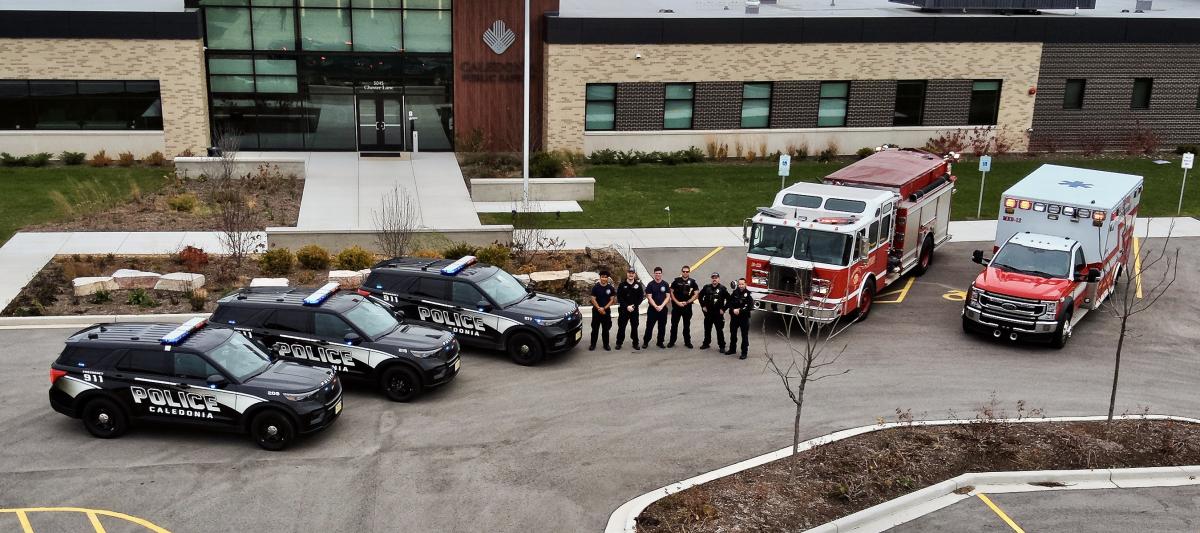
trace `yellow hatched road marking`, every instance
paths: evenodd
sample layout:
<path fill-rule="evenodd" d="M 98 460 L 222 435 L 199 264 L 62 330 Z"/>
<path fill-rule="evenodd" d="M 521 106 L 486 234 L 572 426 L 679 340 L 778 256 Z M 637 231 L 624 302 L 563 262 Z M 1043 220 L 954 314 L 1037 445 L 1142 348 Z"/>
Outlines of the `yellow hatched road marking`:
<path fill-rule="evenodd" d="M 906 298 L 907 294 L 915 282 L 915 277 L 910 276 L 904 285 L 899 289 L 888 291 L 877 296 L 876 303 L 883 304 L 899 304 Z M 879 300 L 878 298 L 887 297 L 897 295 L 899 296 L 894 300 Z"/>
<path fill-rule="evenodd" d="M 33 533 L 31 525 L 25 512 L 21 511 L 17 511 L 16 514 L 19 521 L 22 527 L 23 533 Z"/>
<path fill-rule="evenodd" d="M 989 498 L 984 493 L 976 493 L 977 497 L 983 501 L 989 508 L 1017 533 L 1025 533 L 1023 529 L 1019 526 L 1006 514 Z"/>
<path fill-rule="evenodd" d="M 24 533 L 34 533 L 26 513 L 37 512 L 72 512 L 83 513 L 87 515 L 96 532 L 102 533 L 106 531 L 100 523 L 97 516 L 106 516 L 122 520 L 139 525 L 155 533 L 170 533 L 169 531 L 145 519 L 113 511 L 73 507 L 32 507 L 28 508 L 16 508 L 6 509 L 0 508 L 0 513 L 14 513 L 21 523 Z"/>
<path fill-rule="evenodd" d="M 97 516 L 94 512 L 88 512 L 87 516 L 96 533 L 106 533 L 105 529 L 100 522 Z"/>
<path fill-rule="evenodd" d="M 1143 292 L 1141 276 L 1142 271 L 1139 239 L 1135 236 L 1133 239 L 1133 243 L 1135 258 L 1135 273 L 1136 297 L 1139 299 L 1143 298 Z"/>
<path fill-rule="evenodd" d="M 718 246 L 689 267 L 693 271 L 713 256 L 723 250 L 724 246 Z"/>

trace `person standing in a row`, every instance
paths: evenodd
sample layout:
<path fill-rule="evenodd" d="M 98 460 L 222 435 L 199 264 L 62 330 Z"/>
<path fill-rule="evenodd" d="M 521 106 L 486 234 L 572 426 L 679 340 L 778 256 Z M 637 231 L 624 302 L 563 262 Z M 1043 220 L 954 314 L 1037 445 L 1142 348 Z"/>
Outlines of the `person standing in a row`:
<path fill-rule="evenodd" d="M 690 323 L 692 315 L 692 305 L 699 296 L 699 286 L 690 276 L 690 267 L 685 265 L 681 270 L 681 276 L 676 278 L 671 285 L 671 295 L 672 304 L 670 341 L 667 346 L 672 347 L 676 344 L 679 322 L 683 320 L 683 335 L 684 345 L 689 349 L 693 348 L 690 338 Z"/>
<path fill-rule="evenodd" d="M 615 291 L 609 281 L 609 272 L 603 269 L 599 274 L 599 280 L 593 287 L 591 293 L 592 312 L 591 323 L 591 339 L 589 351 L 595 350 L 600 330 L 603 329 L 603 347 L 606 351 L 610 350 L 609 340 L 612 323 L 610 309 L 616 299 Z"/>
<path fill-rule="evenodd" d="M 728 304 L 730 324 L 730 338 L 729 349 L 723 353 L 727 355 L 733 355 L 736 351 L 739 329 L 742 336 L 740 349 L 741 353 L 739 359 L 746 359 L 748 350 L 748 337 L 750 318 L 754 305 L 753 299 L 746 286 L 745 278 L 739 278 L 737 282 L 738 286 L 730 295 Z"/>
<path fill-rule="evenodd" d="M 708 349 L 711 344 L 711 333 L 715 326 L 719 352 L 725 352 L 725 339 L 724 330 L 725 322 L 724 313 L 728 304 L 729 292 L 720 282 L 720 274 L 715 272 L 711 276 L 711 284 L 705 286 L 700 290 L 699 301 L 704 320 L 703 324 L 704 336 L 700 349 Z"/>
<path fill-rule="evenodd" d="M 645 294 L 648 298 L 649 307 L 647 311 L 647 322 L 642 344 L 645 348 L 650 346 L 650 340 L 654 329 L 657 324 L 657 347 L 664 348 L 664 335 L 667 318 L 667 308 L 669 296 L 669 285 L 662 278 L 662 268 L 657 266 L 653 270 L 654 281 L 646 284 Z"/>
<path fill-rule="evenodd" d="M 640 349 L 638 331 L 640 305 L 644 298 L 645 293 L 642 284 L 636 277 L 635 268 L 629 267 L 626 279 L 619 284 L 617 290 L 618 320 L 618 329 L 616 339 L 616 349 L 620 350 L 624 341 L 627 323 L 630 327 L 630 337 L 634 351 Z"/>

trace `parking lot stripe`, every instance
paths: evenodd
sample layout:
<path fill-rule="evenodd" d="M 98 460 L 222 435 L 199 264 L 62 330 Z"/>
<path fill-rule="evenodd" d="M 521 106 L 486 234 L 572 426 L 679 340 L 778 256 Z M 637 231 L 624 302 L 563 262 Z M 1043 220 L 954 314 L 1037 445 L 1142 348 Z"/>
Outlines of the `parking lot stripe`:
<path fill-rule="evenodd" d="M 22 527 L 23 533 L 33 533 L 31 525 L 26 514 L 22 511 L 17 511 L 16 515 Z"/>
<path fill-rule="evenodd" d="M 97 519 L 99 515 L 111 517 L 138 525 L 155 533 L 170 533 L 169 531 L 145 519 L 123 513 L 99 509 L 93 509 L 73 507 L 31 507 L 27 508 L 0 508 L 0 514 L 7 513 L 14 513 L 22 525 L 24 533 L 34 533 L 27 516 L 29 512 L 62 512 L 85 513 L 88 517 L 96 531 L 102 533 L 106 531 Z"/>
<path fill-rule="evenodd" d="M 98 518 L 94 512 L 88 512 L 87 516 L 96 533 L 106 533 L 105 529 L 100 522 Z"/>
<path fill-rule="evenodd" d="M 718 246 L 711 251 L 689 267 L 691 270 L 695 270 L 706 261 L 716 254 L 723 250 L 724 246 Z"/>
<path fill-rule="evenodd" d="M 893 290 L 887 291 L 877 296 L 876 303 L 887 304 L 898 304 L 903 302 L 915 281 L 915 277 L 910 277 L 901 288 Z M 877 298 L 891 297 L 889 296 L 897 296 L 897 298 L 893 300 L 881 300 Z"/>
<path fill-rule="evenodd" d="M 1143 293 L 1141 275 L 1142 271 L 1139 239 L 1135 236 L 1133 239 L 1133 249 L 1135 256 L 1135 273 L 1136 297 L 1139 299 L 1143 298 Z"/>
<path fill-rule="evenodd" d="M 985 494 L 980 492 L 981 493 L 976 493 L 977 497 L 981 500 L 997 515 L 1017 533 L 1025 533 L 1023 529 L 1020 527 L 989 498 Z"/>

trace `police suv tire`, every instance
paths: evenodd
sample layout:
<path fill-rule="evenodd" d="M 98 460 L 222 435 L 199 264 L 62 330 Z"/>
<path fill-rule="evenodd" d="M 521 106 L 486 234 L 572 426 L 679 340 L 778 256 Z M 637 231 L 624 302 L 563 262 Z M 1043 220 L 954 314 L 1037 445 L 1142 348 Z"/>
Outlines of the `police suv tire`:
<path fill-rule="evenodd" d="M 1071 335 L 1070 328 L 1070 322 L 1072 318 L 1072 312 L 1068 311 L 1063 314 L 1063 318 L 1060 320 L 1051 340 L 1050 345 L 1056 349 L 1063 349 L 1069 340 Z"/>
<path fill-rule="evenodd" d="M 544 357 L 544 350 L 541 344 L 535 336 L 526 332 L 517 332 L 510 337 L 506 346 L 509 356 L 516 364 L 524 366 L 530 366 L 539 363 Z"/>
<path fill-rule="evenodd" d="M 934 243 L 932 235 L 927 235 L 922 243 L 917 263 L 913 270 L 915 276 L 920 276 L 924 275 L 932 264 L 934 249 Z"/>
<path fill-rule="evenodd" d="M 394 364 L 384 370 L 380 378 L 380 388 L 388 399 L 395 402 L 410 402 L 422 394 L 422 384 L 417 374 L 408 368 Z"/>
<path fill-rule="evenodd" d="M 119 437 L 129 429 L 129 423 L 127 415 L 114 401 L 101 397 L 97 397 L 86 402 L 83 407 L 81 415 L 84 426 L 94 437 L 107 439 Z"/>
<path fill-rule="evenodd" d="M 280 451 L 286 448 L 294 441 L 296 434 L 294 425 L 287 415 L 275 409 L 267 409 L 255 415 L 250 424 L 250 434 L 257 444 L 264 449 L 271 451 Z"/>

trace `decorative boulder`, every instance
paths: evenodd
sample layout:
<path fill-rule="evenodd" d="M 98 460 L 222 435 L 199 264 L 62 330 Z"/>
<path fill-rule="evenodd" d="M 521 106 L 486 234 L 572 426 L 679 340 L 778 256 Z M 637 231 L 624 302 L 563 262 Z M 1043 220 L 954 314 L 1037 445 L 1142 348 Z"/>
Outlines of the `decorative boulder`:
<path fill-rule="evenodd" d="M 128 269 L 119 269 L 111 276 L 120 289 L 132 289 L 136 288 L 153 289 L 161 278 L 161 274 Z"/>
<path fill-rule="evenodd" d="M 592 285 L 598 282 L 600 277 L 598 272 L 580 272 L 569 275 L 572 282 L 576 282 L 588 285 Z"/>
<path fill-rule="evenodd" d="M 554 271 L 550 271 L 536 272 L 529 274 L 530 281 L 534 283 L 542 283 L 565 282 L 569 277 L 571 273 L 567 270 L 556 270 Z"/>
<path fill-rule="evenodd" d="M 524 284 L 529 284 L 531 280 L 530 279 L 530 275 L 526 274 L 517 274 L 513 277 Z"/>
<path fill-rule="evenodd" d="M 87 296 L 102 290 L 107 291 L 117 290 L 119 287 L 112 277 L 106 276 L 104 277 L 84 277 L 74 278 L 72 281 L 75 296 Z"/>
<path fill-rule="evenodd" d="M 253 287 L 289 287 L 289 282 L 288 278 L 253 278 L 248 286 Z"/>
<path fill-rule="evenodd" d="M 338 283 L 339 287 L 345 289 L 360 287 L 364 276 L 359 271 L 345 270 L 335 270 L 328 273 L 328 282 L 333 283 Z"/>
<path fill-rule="evenodd" d="M 171 273 L 163 275 L 153 288 L 156 290 L 160 290 L 176 292 L 186 292 L 201 288 L 206 284 L 205 276 L 201 274 L 178 272 L 180 273 Z"/>

